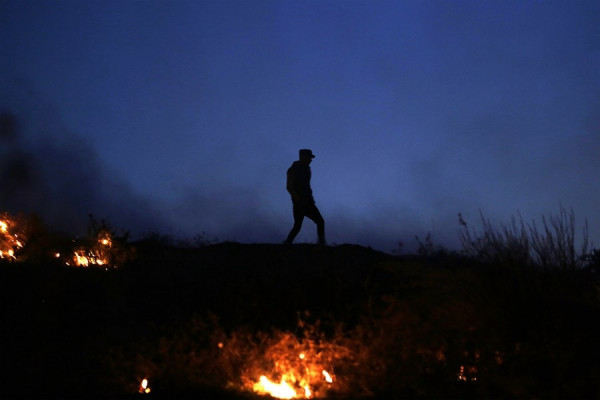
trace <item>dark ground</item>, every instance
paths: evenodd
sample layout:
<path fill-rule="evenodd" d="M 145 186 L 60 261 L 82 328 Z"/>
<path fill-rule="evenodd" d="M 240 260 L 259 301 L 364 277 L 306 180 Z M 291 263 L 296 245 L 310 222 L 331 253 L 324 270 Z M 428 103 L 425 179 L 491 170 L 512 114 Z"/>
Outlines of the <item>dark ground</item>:
<path fill-rule="evenodd" d="M 215 370 L 198 349 L 218 334 L 228 336 L 243 329 L 251 334 L 281 330 L 297 332 L 299 316 L 335 340 L 341 329 L 348 343 L 357 344 L 362 371 L 347 369 L 347 376 L 356 376 L 358 391 L 337 393 L 340 397 L 403 398 L 600 398 L 600 296 L 598 277 L 590 270 L 544 270 L 512 265 L 485 265 L 447 253 L 431 257 L 393 256 L 355 245 L 327 247 L 224 243 L 197 248 L 180 248 L 147 242 L 135 244 L 137 257 L 114 270 L 69 267 L 53 262 L 0 262 L 1 397 L 72 398 L 88 397 L 117 398 L 138 397 L 136 368 L 154 373 L 153 391 L 148 398 L 233 398 L 252 397 L 224 387 L 236 372 Z M 465 383 L 456 378 L 460 366 L 472 369 Z M 201 329 L 197 321 L 211 321 Z"/>

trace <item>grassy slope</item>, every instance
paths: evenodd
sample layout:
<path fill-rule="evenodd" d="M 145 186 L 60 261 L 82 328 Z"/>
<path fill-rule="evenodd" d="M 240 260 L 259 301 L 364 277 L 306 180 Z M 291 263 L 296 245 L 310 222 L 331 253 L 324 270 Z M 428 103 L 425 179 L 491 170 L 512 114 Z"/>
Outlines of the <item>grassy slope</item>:
<path fill-rule="evenodd" d="M 0 391 L 22 394 L 117 394 L 131 390 L 119 380 L 134 363 L 159 368 L 162 362 L 189 382 L 197 378 L 185 370 L 192 359 L 188 348 L 203 342 L 189 333 L 190 324 L 215 316 L 220 331 L 227 334 L 243 327 L 256 333 L 277 329 L 298 331 L 298 314 L 333 335 L 334 327 L 343 324 L 346 334 L 361 347 L 363 375 L 358 380 L 376 396 L 438 397 L 471 395 L 478 397 L 596 397 L 600 394 L 598 369 L 600 321 L 597 278 L 587 271 L 538 271 L 518 266 L 483 265 L 448 255 L 435 258 L 395 257 L 358 246 L 349 245 L 321 248 L 309 245 L 248 245 L 225 243 L 197 249 L 185 249 L 139 243 L 135 260 L 117 270 L 74 269 L 50 264 L 0 264 L 0 281 L 3 371 Z M 192 393 L 203 385 L 184 387 L 164 371 L 154 372 L 163 376 L 163 390 Z M 457 372 L 460 366 L 476 367 L 477 382 L 457 383 Z M 158 347 L 167 345 L 171 358 L 166 362 Z"/>

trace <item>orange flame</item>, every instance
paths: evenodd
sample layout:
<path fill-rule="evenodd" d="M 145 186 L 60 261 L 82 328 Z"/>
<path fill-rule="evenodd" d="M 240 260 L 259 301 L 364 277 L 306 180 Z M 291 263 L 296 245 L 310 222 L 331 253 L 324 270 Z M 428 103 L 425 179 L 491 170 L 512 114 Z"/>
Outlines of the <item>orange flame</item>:
<path fill-rule="evenodd" d="M 333 380 L 329 373 L 325 370 L 323 370 L 322 373 L 324 377 L 326 382 L 329 383 L 333 383 Z"/>
<path fill-rule="evenodd" d="M 4 214 L 0 216 L 0 258 L 4 258 L 16 260 L 15 251 L 24 247 L 23 240 L 16 231 L 16 223 L 8 215 Z"/>
<path fill-rule="evenodd" d="M 268 394 L 274 397 L 282 399 L 290 399 L 298 397 L 295 389 L 286 382 L 285 377 L 282 377 L 280 383 L 275 383 L 271 381 L 264 375 L 260 377 L 259 382 L 255 383 L 253 387 L 254 391 L 260 394 Z"/>
<path fill-rule="evenodd" d="M 284 399 L 302 398 L 303 397 L 308 399 L 312 397 L 313 393 L 307 378 L 297 378 L 293 371 L 281 376 L 280 384 L 270 380 L 263 374 L 259 379 L 259 381 L 254 384 L 252 389 L 257 393 L 262 395 L 267 394 L 273 397 Z M 333 383 L 333 380 L 327 371 L 323 370 L 322 373 L 324 375 L 326 383 Z"/>
<path fill-rule="evenodd" d="M 109 252 L 112 245 L 112 238 L 108 232 L 101 232 L 98 236 L 96 243 L 90 248 L 86 249 L 80 248 L 82 249 L 75 250 L 71 260 L 72 264 L 68 261 L 65 263 L 68 265 L 87 267 L 92 265 L 99 266 L 104 266 L 109 265 L 110 256 Z"/>
<path fill-rule="evenodd" d="M 326 370 L 331 369 L 335 360 L 346 355 L 348 350 L 322 340 L 314 341 L 308 338 L 299 339 L 290 333 L 280 333 L 279 339 L 266 348 L 263 360 L 259 357 L 254 365 L 249 365 L 243 376 L 244 384 L 243 388 L 261 395 L 269 395 L 276 398 L 286 399 L 313 398 L 324 397 L 327 391 L 336 384 L 335 377 Z M 270 364 L 272 368 L 265 368 Z"/>
<path fill-rule="evenodd" d="M 140 384 L 139 389 L 139 393 L 143 393 L 147 394 L 151 392 L 151 390 L 149 386 L 149 383 L 147 378 L 143 378 Z"/>

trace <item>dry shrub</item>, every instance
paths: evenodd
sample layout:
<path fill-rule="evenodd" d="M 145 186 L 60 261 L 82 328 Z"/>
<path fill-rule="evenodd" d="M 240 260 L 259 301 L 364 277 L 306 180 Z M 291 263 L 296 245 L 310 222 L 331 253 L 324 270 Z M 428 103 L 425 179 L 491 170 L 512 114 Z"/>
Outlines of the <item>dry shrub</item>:
<path fill-rule="evenodd" d="M 532 265 L 547 268 L 573 269 L 586 265 L 586 259 L 589 253 L 588 227 L 586 221 L 582 230 L 582 237 L 578 244 L 575 233 L 576 223 L 573 210 L 567 210 L 561 206 L 558 215 L 548 214 L 541 217 L 541 227 L 534 220 L 527 225 L 519 214 L 518 218 L 512 217 L 510 223 L 497 228 L 480 212 L 482 230 L 478 232 L 468 227 L 461 214 L 459 214 L 459 222 L 461 226 L 460 237 L 463 253 L 467 256 L 484 262 L 508 265 Z"/>
<path fill-rule="evenodd" d="M 67 259 L 67 265 L 88 267 L 89 266 L 99 266 L 105 268 L 116 268 L 135 258 L 135 248 L 127 244 L 129 234 L 125 233 L 118 235 L 106 220 L 97 220 L 90 214 L 87 237 L 81 240 L 74 241 L 75 245 Z"/>

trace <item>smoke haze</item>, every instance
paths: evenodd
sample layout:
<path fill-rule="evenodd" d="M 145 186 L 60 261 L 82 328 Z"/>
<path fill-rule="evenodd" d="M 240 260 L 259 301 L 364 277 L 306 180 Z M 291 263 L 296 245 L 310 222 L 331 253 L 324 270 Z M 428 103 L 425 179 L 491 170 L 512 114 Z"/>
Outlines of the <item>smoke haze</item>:
<path fill-rule="evenodd" d="M 0 207 L 11 209 L 38 209 L 46 221 L 72 230 L 85 224 L 88 212 L 133 232 L 156 231 L 185 239 L 203 232 L 209 237 L 246 242 L 282 242 L 292 225 L 292 206 L 285 188 L 285 172 L 302 148 L 311 148 L 317 157 L 311 165 L 313 193 L 325 221 L 328 243 L 359 243 L 390 252 L 402 241 L 406 252 L 416 247 L 415 235 L 424 238 L 430 231 L 434 242 L 451 247 L 457 246 L 458 212 L 473 226 L 478 226 L 480 211 L 494 223 L 503 224 L 519 212 L 527 222 L 558 211 L 561 204 L 576 214 L 579 231 L 587 218 L 591 240 L 600 244 L 600 215 L 598 211 L 600 154 L 600 6 L 597 1 L 557 2 L 413 1 L 265 2 L 63 1 L 0 1 L 0 102 L 3 131 L 0 141 Z M 306 219 L 297 241 L 316 241 L 315 225 Z"/>
<path fill-rule="evenodd" d="M 87 226 L 87 215 L 92 214 L 96 219 L 105 218 L 119 229 L 140 233 L 154 231 L 165 226 L 156 209 L 148 201 L 133 193 L 130 187 L 116 174 L 108 170 L 88 143 L 79 136 L 73 133 L 62 123 L 58 114 L 52 106 L 38 97 L 33 89 L 26 89 L 26 85 L 16 82 L 3 82 L 2 89 L 4 104 L 0 104 L 0 209 L 14 213 L 36 213 L 51 227 L 68 233 L 81 234 Z"/>

